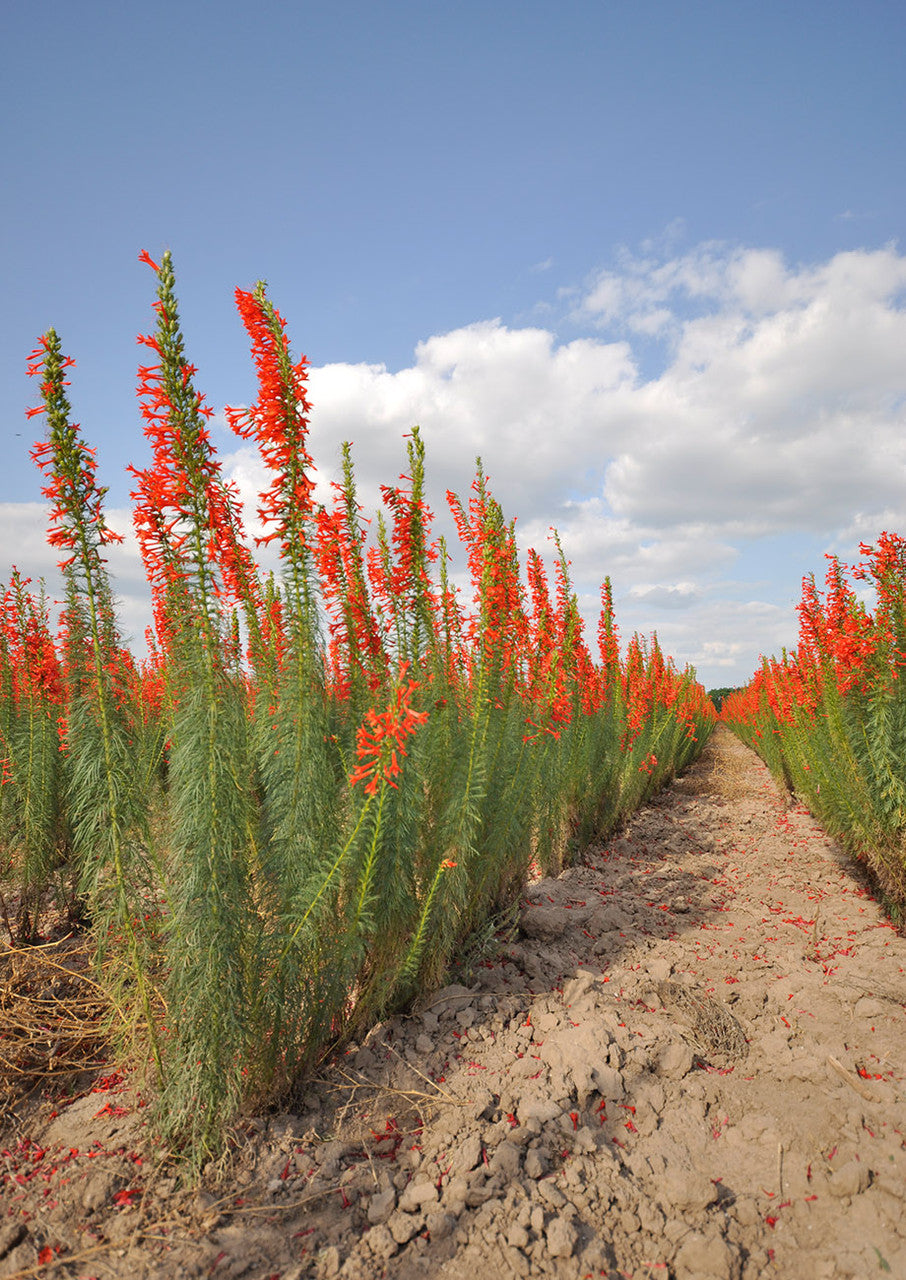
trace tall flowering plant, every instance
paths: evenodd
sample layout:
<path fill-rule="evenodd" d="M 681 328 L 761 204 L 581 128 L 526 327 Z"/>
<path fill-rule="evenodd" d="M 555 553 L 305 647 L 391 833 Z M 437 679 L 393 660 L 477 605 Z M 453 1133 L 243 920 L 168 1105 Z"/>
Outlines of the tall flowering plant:
<path fill-rule="evenodd" d="M 364 704 L 389 683 L 389 657 L 385 643 L 385 633 L 370 599 L 366 566 L 366 529 L 361 520 L 350 443 L 345 441 L 342 447 L 343 483 L 334 483 L 335 501 L 332 509 L 320 508 L 317 513 L 317 567 L 329 627 L 328 676 L 332 694 L 341 701 L 350 701 L 354 713 L 360 714 Z"/>
<path fill-rule="evenodd" d="M 309 440 L 307 362 L 292 355 L 285 324 L 262 283 L 235 296 L 250 343 L 258 390 L 250 406 L 226 410 L 235 432 L 258 447 L 267 478 L 258 506 L 259 544 L 277 545 L 280 571 L 262 580 L 243 532 L 238 494 L 224 477 L 209 430 L 209 407 L 186 354 L 171 259 L 142 256 L 157 283 L 153 331 L 138 339 L 150 357 L 139 369 L 138 393 L 152 460 L 133 471 L 136 533 L 152 593 L 155 623 L 147 661 L 137 666 L 121 645 L 104 558 L 111 541 L 92 455 L 69 419 L 62 352 L 49 334 L 33 357 L 50 429 L 37 451 L 51 505 L 51 540 L 65 555 L 67 595 L 56 647 L 43 602 L 12 583 L 0 618 L 0 727 L 5 765 L 0 807 L 8 859 L 30 731 L 53 747 L 56 772 L 32 775 L 30 832 L 50 835 L 50 858 L 66 857 L 70 828 L 81 852 L 82 881 L 103 943 L 132 960 L 126 1000 L 158 1034 L 159 1125 L 199 1160 L 222 1142 L 223 1126 L 249 1098 L 271 1097 L 346 1036 L 441 978 L 470 935 L 509 907 L 531 870 L 558 870 L 588 836 L 608 829 L 697 750 L 709 727 L 703 693 L 650 642 L 634 639 L 622 660 L 609 584 L 604 584 L 598 663 L 588 648 L 565 553 L 558 540 L 552 581 L 533 552 L 524 571 L 515 535 L 480 468 L 467 503 L 449 499 L 468 574 L 460 586 L 445 543 L 432 532 L 421 433 L 413 428 L 399 482 L 382 487 L 383 508 L 373 527 L 361 513 L 348 443 L 331 503 L 318 503 Z"/>
<path fill-rule="evenodd" d="M 46 481 L 42 491 L 50 503 L 48 542 L 65 553 L 60 563 L 66 584 L 63 642 L 65 684 L 64 741 L 66 756 L 66 809 L 78 886 L 99 926 L 99 939 L 123 937 L 128 961 L 124 979 L 136 984 L 143 1021 L 152 1027 L 145 947 L 136 924 L 139 891 L 148 879 L 147 799 L 143 791 L 143 738 L 141 722 L 137 714 L 134 664 L 125 652 L 115 619 L 113 595 L 106 566 L 105 549 L 123 539 L 108 526 L 103 507 L 106 490 L 98 484 L 94 451 L 83 441 L 78 424 L 72 422 L 65 371 L 75 363 L 64 355 L 54 329 L 43 336 L 29 360 L 28 374 L 39 379 L 42 401 L 28 416 L 43 412 L 47 433 L 31 452 Z"/>
<path fill-rule="evenodd" d="M 250 290 L 235 290 L 238 314 L 249 338 L 258 394 L 248 407 L 227 407 L 226 418 L 238 437 L 256 443 L 268 482 L 258 501 L 259 545 L 275 544 L 279 552 L 280 574 L 267 589 L 262 634 L 267 640 L 265 662 L 252 657 L 256 675 L 252 739 L 260 784 L 259 838 L 253 887 L 258 912 L 257 963 L 267 975 L 255 996 L 255 1020 L 269 1028 L 258 1056 L 258 1070 L 264 1079 L 293 1072 L 330 1029 L 343 980 L 332 939 L 315 945 L 311 931 L 320 916 L 311 904 L 328 900 L 314 888 L 343 819 L 342 778 L 335 751 L 321 633 L 322 591 L 315 568 L 318 551 L 314 467 L 308 450 L 309 416 L 306 357 L 293 357 L 284 319 L 269 298 L 263 281 Z M 298 935 L 293 934 L 300 920 L 307 922 Z"/>
<path fill-rule="evenodd" d="M 259 855 L 254 758 L 247 714 L 247 686 L 234 639 L 233 605 L 242 607 L 253 637 L 258 637 L 262 595 L 254 561 L 244 540 L 237 494 L 223 478 L 206 423 L 213 412 L 195 385 L 196 368 L 186 358 L 171 257 L 166 253 L 159 264 L 143 253 L 157 280 L 155 331 L 138 339 L 155 356 L 155 363 L 139 367 L 138 395 L 153 460 L 145 469 L 134 469 L 135 526 L 158 617 L 158 642 L 167 657 L 169 851 L 166 867 L 169 908 L 166 936 L 168 1026 L 166 1086 L 159 1105 L 167 1127 L 189 1130 L 199 1153 L 216 1140 L 218 1115 L 236 1105 L 243 1089 L 241 1061 L 252 1033 L 243 1012 L 258 986 L 257 923 L 252 873 Z"/>
<path fill-rule="evenodd" d="M 42 591 L 36 598 L 28 589 L 30 581 L 15 571 L 0 601 L 0 834 L 0 880 L 13 879 L 21 891 L 14 925 L 3 899 L 0 904 L 7 926 L 21 944 L 37 940 L 42 898 L 55 868 L 66 858 L 68 840 L 63 803 L 64 763 L 57 730 L 64 721 L 62 673 L 50 628 L 47 602 Z"/>
<path fill-rule="evenodd" d="M 166 252 L 159 265 L 144 252 L 140 259 L 153 269 L 158 279 L 155 332 L 140 336 L 137 341 L 153 353 L 157 363 L 139 366 L 138 398 L 154 460 L 148 468 L 129 468 L 136 481 L 134 522 L 148 580 L 152 588 L 157 617 L 164 619 L 162 643 L 169 643 L 176 627 L 182 639 L 192 645 L 196 634 L 209 660 L 223 661 L 223 604 L 241 603 L 254 629 L 260 609 L 261 594 L 255 564 L 245 543 L 236 488 L 223 479 L 206 423 L 214 411 L 193 383 L 197 368 L 188 361 L 180 325 L 171 255 Z"/>
<path fill-rule="evenodd" d="M 825 826 L 872 867 L 893 903 L 906 904 L 906 861 L 902 852 L 906 829 L 906 687 L 903 678 L 906 643 L 906 541 L 885 531 L 874 545 L 861 545 L 862 562 L 848 568 L 829 555 L 823 592 L 811 574 L 803 580 L 797 649 L 778 658 L 765 658 L 747 688 L 727 698 L 722 713 L 727 723 L 760 753 L 782 784 L 803 797 Z"/>
<path fill-rule="evenodd" d="M 292 359 L 285 321 L 267 296 L 265 283 L 259 280 L 252 292 L 236 288 L 234 300 L 251 343 L 251 352 L 258 380 L 258 398 L 247 408 L 226 407 L 228 424 L 242 438 L 257 443 L 270 483 L 259 499 L 258 516 L 266 532 L 258 539 L 259 545 L 278 542 L 288 609 L 286 619 L 295 648 L 304 654 L 310 650 L 317 616 L 311 569 L 314 503 L 313 464 L 307 449 L 310 408 L 307 397 L 307 358 Z"/>

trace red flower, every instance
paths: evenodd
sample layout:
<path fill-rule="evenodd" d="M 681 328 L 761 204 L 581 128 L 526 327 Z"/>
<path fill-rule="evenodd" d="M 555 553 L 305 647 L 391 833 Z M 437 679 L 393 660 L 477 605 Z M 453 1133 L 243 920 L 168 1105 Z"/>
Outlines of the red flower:
<path fill-rule="evenodd" d="M 95 452 L 84 443 L 79 433 L 79 425 L 70 422 L 71 409 L 65 391 L 68 381 L 63 375 L 64 369 L 75 366 L 72 358 L 63 356 L 57 334 L 51 329 L 39 339 L 39 346 L 30 354 L 27 372 L 31 376 L 42 376 L 41 389 L 43 404 L 27 414 L 47 412 L 48 438 L 35 444 L 30 454 L 48 481 L 41 493 L 52 502 L 47 539 L 50 545 L 72 552 L 59 566 L 66 570 L 78 556 L 87 573 L 104 561 L 99 549 L 106 545 L 121 542 L 123 538 L 107 526 L 103 512 L 103 500 L 106 490 L 97 484 Z"/>
<path fill-rule="evenodd" d="M 428 718 L 427 712 L 414 711 L 410 705 L 411 695 L 420 686 L 414 681 L 402 682 L 407 668 L 405 664 L 401 667 L 395 696 L 384 712 L 377 713 L 373 708 L 367 712 L 364 723 L 358 728 L 356 753 L 359 764 L 348 780 L 352 786 L 364 780 L 366 794 L 375 795 L 383 781 L 397 787 L 395 779 L 401 772 L 398 756 L 406 756 L 405 740 Z"/>
<path fill-rule="evenodd" d="M 246 410 L 227 407 L 225 413 L 232 429 L 243 438 L 257 441 L 263 461 L 273 477 L 270 487 L 262 494 L 258 514 L 263 523 L 273 527 L 258 543 L 281 539 L 281 556 L 292 560 L 305 551 L 309 540 L 309 523 L 313 508 L 313 463 L 307 451 L 310 406 L 307 399 L 307 358 L 292 361 L 283 318 L 266 296 L 263 281 L 251 292 L 235 289 L 236 304 L 249 337 L 259 385 L 258 400 Z"/>
<path fill-rule="evenodd" d="M 183 338 L 179 325 L 174 273 L 168 252 L 159 267 L 144 251 L 139 257 L 158 273 L 157 328 L 155 335 L 140 336 L 138 341 L 158 354 L 159 363 L 139 367 L 138 395 L 154 457 L 151 467 L 143 470 L 129 469 L 136 478 L 134 523 L 146 571 L 152 590 L 156 623 L 162 642 L 166 645 L 174 597 L 188 601 L 198 588 L 197 606 L 207 615 L 210 596 L 225 597 L 227 603 L 242 602 L 253 617 L 261 608 L 260 592 L 255 565 L 244 541 L 237 490 L 223 479 L 205 422 L 214 412 L 191 382 L 197 369 L 185 359 Z"/>

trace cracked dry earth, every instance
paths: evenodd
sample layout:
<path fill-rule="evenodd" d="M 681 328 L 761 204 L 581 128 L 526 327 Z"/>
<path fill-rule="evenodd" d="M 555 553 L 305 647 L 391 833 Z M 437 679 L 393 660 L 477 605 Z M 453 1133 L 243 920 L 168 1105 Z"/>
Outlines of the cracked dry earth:
<path fill-rule="evenodd" d="M 262 1116 L 242 1126 L 229 1171 L 189 1193 L 149 1157 L 136 1093 L 115 1078 L 67 1105 L 48 1101 L 4 1141 L 0 1276 L 307 1278 L 457 1280 L 474 1276 L 718 1280 L 906 1277 L 906 978 L 906 942 L 887 921 L 858 872 L 804 810 L 780 795 L 762 764 L 724 729 L 718 729 L 698 763 L 581 865 L 531 886 L 515 941 L 495 943 L 460 981 L 433 995 L 420 1010 L 378 1026 L 310 1085 L 293 1114 Z"/>

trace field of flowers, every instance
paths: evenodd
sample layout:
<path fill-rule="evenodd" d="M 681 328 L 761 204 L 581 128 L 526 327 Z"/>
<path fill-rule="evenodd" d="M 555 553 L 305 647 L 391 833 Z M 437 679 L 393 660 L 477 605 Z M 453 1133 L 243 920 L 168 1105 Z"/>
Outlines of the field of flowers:
<path fill-rule="evenodd" d="M 557 873 L 593 835 L 609 830 L 702 750 L 715 714 L 692 672 L 678 672 L 653 640 L 633 636 L 622 655 L 606 580 L 594 658 L 588 646 L 560 543 L 550 574 L 533 550 L 521 564 L 514 534 L 479 467 L 467 501 L 447 495 L 471 587 L 455 589 L 444 539 L 434 537 L 425 495 L 423 444 L 416 428 L 407 440 L 408 474 L 382 491 L 384 508 L 372 528 L 360 512 L 349 445 L 332 504 L 316 504 L 307 439 L 306 361 L 292 357 L 283 321 L 262 286 L 235 293 L 260 385 L 254 405 L 226 413 L 234 432 L 257 445 L 269 479 L 257 514 L 280 555 L 280 576 L 262 574 L 242 527 L 238 495 L 222 475 L 206 423 L 211 413 L 184 350 L 171 260 L 142 255 L 157 279 L 156 319 L 137 387 L 152 462 L 133 472 L 134 523 L 154 606 L 148 658 L 138 661 L 124 644 L 105 552 L 120 537 L 107 525 L 93 454 L 72 418 L 62 346 L 51 329 L 29 359 L 47 430 L 34 452 L 51 506 L 49 540 L 60 552 L 67 590 L 59 615 L 44 591 L 15 573 L 3 590 L 0 623 L 0 871 L 5 928 L 19 945 L 37 939 L 50 894 L 88 928 L 121 1025 L 121 1044 L 156 1070 L 158 1128 L 199 1158 L 218 1147 L 224 1123 L 243 1106 L 282 1091 L 333 1045 L 440 980 L 475 931 L 492 925 L 534 873 Z"/>
<path fill-rule="evenodd" d="M 723 699 L 722 719 L 762 756 L 776 778 L 803 798 L 822 825 L 873 871 L 895 912 L 906 907 L 906 540 L 885 532 L 874 546 L 861 545 L 862 562 L 850 567 L 829 556 L 824 592 L 819 590 L 813 577 L 805 578 L 799 610 L 799 643 L 794 652 L 765 660 L 747 688 Z"/>

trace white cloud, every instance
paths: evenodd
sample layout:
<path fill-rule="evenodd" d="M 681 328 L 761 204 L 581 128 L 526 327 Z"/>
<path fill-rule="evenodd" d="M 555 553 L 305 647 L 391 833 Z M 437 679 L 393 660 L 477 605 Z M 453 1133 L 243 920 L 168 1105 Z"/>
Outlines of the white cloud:
<path fill-rule="evenodd" d="M 405 456 L 401 439 L 416 423 L 423 431 L 434 492 L 468 490 L 478 454 L 510 511 L 522 515 L 559 505 L 585 467 L 607 459 L 607 404 L 630 392 L 637 374 L 627 342 L 608 343 L 582 338 L 557 347 L 553 333 L 539 328 L 509 329 L 494 319 L 431 338 L 418 345 L 413 366 L 395 373 L 374 365 L 331 365 L 312 370 L 310 380 L 313 405 L 312 453 L 324 471 L 335 475 L 340 441 L 352 439 L 363 493 L 370 506 L 377 498 L 378 483 L 393 483 Z"/>
<path fill-rule="evenodd" d="M 0 545 L 5 550 L 0 565 L 0 582 L 7 583 L 14 566 L 32 581 L 32 590 L 36 590 L 39 579 L 45 582 L 50 602 L 61 603 L 65 592 L 63 577 L 57 565 L 65 553 L 49 546 L 46 540 L 49 506 L 41 502 L 0 503 Z M 109 527 L 123 538 L 122 544 L 110 544 L 104 553 L 118 603 L 118 616 L 123 633 L 142 650 L 144 632 L 150 621 L 149 597 L 137 542 L 133 533 L 131 511 L 113 507 L 106 513 Z"/>
<path fill-rule="evenodd" d="M 478 453 L 508 516 L 516 516 L 522 542 L 546 551 L 549 526 L 558 525 L 580 590 L 593 612 L 599 580 L 610 573 L 622 608 L 623 632 L 656 626 L 678 657 L 699 661 L 710 684 L 744 679 L 762 650 L 795 643 L 795 620 L 787 587 L 758 586 L 759 600 L 738 600 L 740 584 L 729 579 L 741 550 L 763 538 L 797 534 L 849 552 L 884 528 L 906 529 L 906 258 L 892 248 L 846 252 L 818 264 L 790 266 L 778 251 L 708 243 L 679 255 L 670 236 L 637 256 L 627 253 L 580 289 L 562 288 L 557 297 L 585 334 L 561 343 L 548 327 L 511 327 L 486 319 L 419 343 L 410 367 L 393 372 L 377 364 L 337 364 L 311 369 L 312 453 L 318 465 L 319 498 L 338 475 L 340 441 L 353 440 L 361 500 L 368 515 L 380 501 L 379 489 L 405 470 L 404 435 L 419 423 L 426 443 L 430 499 L 441 517 L 446 487 L 467 495 Z M 35 574 L 53 565 L 54 555 L 42 548 L 36 503 L 0 506 L 0 534 L 23 568 Z M 226 446 L 224 464 L 249 499 L 265 478 L 252 448 Z M 136 557 L 115 568 L 126 600 L 141 599 L 140 574 Z M 661 366 L 647 371 L 652 341 L 660 344 Z M 796 573 L 822 572 L 822 564 L 802 563 Z"/>
<path fill-rule="evenodd" d="M 673 584 L 637 584 L 630 588 L 630 597 L 642 603 L 670 609 L 687 609 L 701 599 L 702 593 L 696 582 L 687 581 Z"/>

